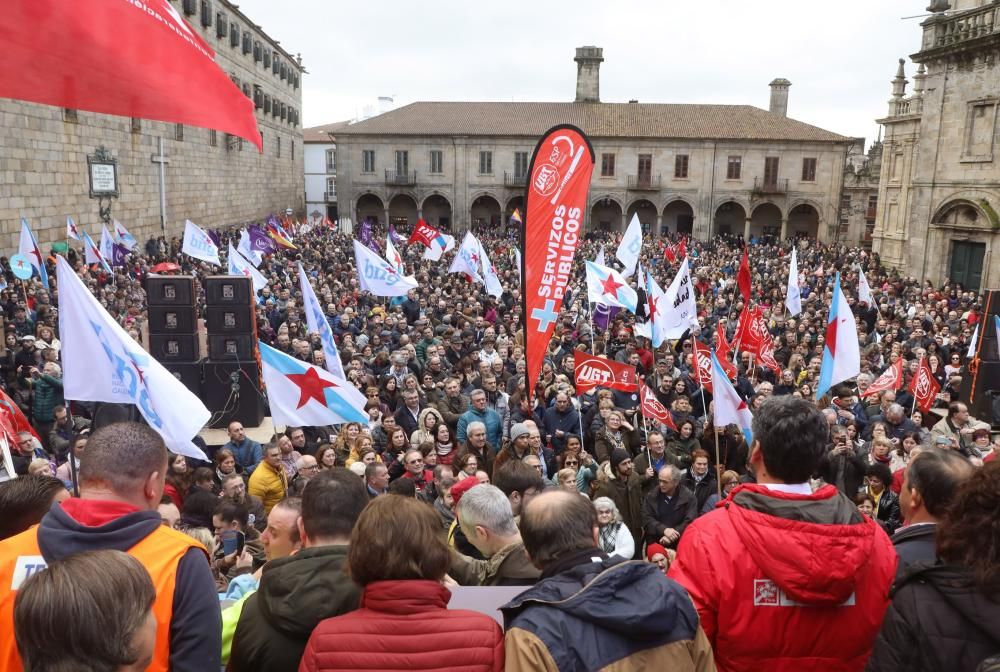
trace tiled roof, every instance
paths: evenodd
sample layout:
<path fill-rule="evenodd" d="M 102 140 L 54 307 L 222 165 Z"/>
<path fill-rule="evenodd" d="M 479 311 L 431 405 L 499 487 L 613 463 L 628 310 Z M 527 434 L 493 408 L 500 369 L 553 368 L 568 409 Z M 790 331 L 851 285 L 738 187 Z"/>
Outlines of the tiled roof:
<path fill-rule="evenodd" d="M 351 122 L 347 121 L 341 121 L 325 125 L 308 128 L 303 128 L 303 141 L 307 143 L 313 142 L 316 143 L 331 143 L 330 133 L 336 134 L 341 129 L 347 126 Z"/>
<path fill-rule="evenodd" d="M 647 138 L 846 142 L 849 138 L 759 108 L 745 105 L 658 104 L 636 103 L 541 103 L 519 102 L 417 102 L 340 129 L 339 135 L 411 135 L 538 136 L 554 125 L 568 123 L 578 126 L 592 138 Z"/>

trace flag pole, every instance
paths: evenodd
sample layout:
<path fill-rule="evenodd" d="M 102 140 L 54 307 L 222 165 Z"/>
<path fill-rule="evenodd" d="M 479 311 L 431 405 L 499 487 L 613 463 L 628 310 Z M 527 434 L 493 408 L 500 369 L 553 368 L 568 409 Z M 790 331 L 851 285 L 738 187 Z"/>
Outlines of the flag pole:
<path fill-rule="evenodd" d="M 921 374 L 923 368 L 924 356 L 922 356 L 919 363 L 918 369 L 916 374 L 918 383 L 919 383 L 919 377 Z M 917 400 L 917 395 L 913 393 L 913 401 L 911 405 L 911 409 L 910 416 L 912 417 L 913 413 L 914 413 Z"/>
<path fill-rule="evenodd" d="M 715 442 L 716 473 L 717 489 L 717 493 L 720 499 L 722 499 L 721 472 L 719 468 L 720 464 L 719 432 L 716 426 L 713 417 L 713 431 Z"/>

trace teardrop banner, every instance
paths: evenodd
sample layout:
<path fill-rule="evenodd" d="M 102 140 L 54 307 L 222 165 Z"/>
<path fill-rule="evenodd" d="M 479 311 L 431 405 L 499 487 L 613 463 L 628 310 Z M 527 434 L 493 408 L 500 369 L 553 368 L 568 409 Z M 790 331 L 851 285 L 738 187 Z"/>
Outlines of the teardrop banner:
<path fill-rule="evenodd" d="M 529 165 L 525 215 L 522 224 L 522 280 L 524 340 L 526 363 L 526 387 L 530 398 L 543 364 L 546 348 L 558 322 L 565 292 L 572 272 L 574 259 L 580 237 L 595 158 L 593 147 L 583 131 L 573 125 L 559 125 L 548 130 L 538 142 Z"/>

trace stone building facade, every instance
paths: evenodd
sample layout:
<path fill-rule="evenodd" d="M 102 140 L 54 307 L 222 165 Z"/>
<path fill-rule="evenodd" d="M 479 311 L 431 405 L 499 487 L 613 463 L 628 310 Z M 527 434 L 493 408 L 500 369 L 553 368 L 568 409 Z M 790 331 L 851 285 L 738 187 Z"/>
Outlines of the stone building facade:
<path fill-rule="evenodd" d="M 321 220 L 328 216 L 333 222 L 338 220 L 336 177 L 337 169 L 337 156 L 336 133 L 339 129 L 347 125 L 345 121 L 303 129 L 303 156 L 305 191 L 305 208 L 307 215 L 311 221 Z"/>
<path fill-rule="evenodd" d="M 871 249 L 872 245 L 877 212 L 882 150 L 881 140 L 875 142 L 866 154 L 864 150 L 865 138 L 856 138 L 856 144 L 849 150 L 845 171 L 837 239 Z"/>
<path fill-rule="evenodd" d="M 702 238 L 719 233 L 752 235 L 805 235 L 827 240 L 836 236 L 846 156 L 853 140 L 786 117 L 790 81 L 779 79 L 772 81 L 770 111 L 744 105 L 687 105 L 599 102 L 599 66 L 604 57 L 600 47 L 577 48 L 577 98 L 573 103 L 511 103 L 417 102 L 337 131 L 337 192 L 342 224 L 369 218 L 404 226 L 421 217 L 431 224 L 457 231 L 471 226 L 505 224 L 515 207 L 523 211 L 528 160 L 540 136 L 555 124 L 572 123 L 586 132 L 593 144 L 596 158 L 585 221 L 587 229 L 622 230 L 635 212 L 649 233 L 683 232 Z"/>
<path fill-rule="evenodd" d="M 951 280 L 973 289 L 1000 286 L 1000 156 L 997 116 L 1000 93 L 1000 4 L 989 0 L 935 0 L 928 9 L 933 15 L 922 23 L 921 49 L 910 57 L 918 64 L 909 96 L 904 62 L 901 58 L 893 84 L 888 116 L 878 121 L 885 127 L 879 203 L 873 249 L 880 254 L 883 262 L 900 269 L 904 274 L 938 284 Z"/>
<path fill-rule="evenodd" d="M 154 161 L 162 137 L 165 163 L 166 229 L 168 236 L 182 233 L 185 218 L 209 227 L 261 218 L 274 211 L 304 210 L 301 111 L 301 63 L 261 30 L 235 6 L 223 0 L 172 0 L 173 5 L 216 52 L 219 65 L 257 106 L 257 121 L 265 142 L 263 154 L 248 142 L 208 129 L 72 110 L 0 98 L 0 250 L 7 254 L 16 249 L 21 217 L 27 217 L 41 245 L 65 239 L 67 215 L 92 235 L 100 232 L 97 201 L 89 198 L 87 159 L 101 145 L 118 161 L 119 197 L 112 202 L 112 214 L 140 241 L 161 234 L 159 164 Z"/>

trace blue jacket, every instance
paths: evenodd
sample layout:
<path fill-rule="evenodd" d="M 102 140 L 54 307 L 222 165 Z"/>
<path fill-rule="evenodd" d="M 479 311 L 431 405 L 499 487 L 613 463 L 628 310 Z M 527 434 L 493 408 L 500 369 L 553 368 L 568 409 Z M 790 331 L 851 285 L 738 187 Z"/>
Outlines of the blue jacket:
<path fill-rule="evenodd" d="M 478 421 L 485 423 L 488 443 L 495 449 L 499 450 L 502 444 L 503 432 L 501 417 L 497 412 L 489 408 L 479 411 L 470 406 L 470 409 L 461 415 L 458 419 L 456 437 L 459 444 L 465 444 L 467 437 L 467 427 L 469 423 Z"/>
<path fill-rule="evenodd" d="M 666 577 L 651 563 L 610 558 L 598 549 L 590 549 L 554 562 L 566 568 L 553 574 L 549 566 L 538 583 L 501 608 L 505 620 L 507 669 L 529 669 L 541 659 L 547 663 L 544 669 L 557 669 L 561 672 L 605 669 L 616 664 L 623 669 L 668 669 L 706 671 L 716 670 L 711 647 L 700 625 L 698 614 L 687 592 L 677 583 Z"/>
<path fill-rule="evenodd" d="M 257 466 L 263 459 L 263 450 L 261 444 L 252 440 L 246 436 L 241 444 L 237 445 L 232 441 L 228 442 L 222 447 L 233 452 L 236 461 L 243 469 L 244 474 L 248 475 L 252 473 Z"/>

